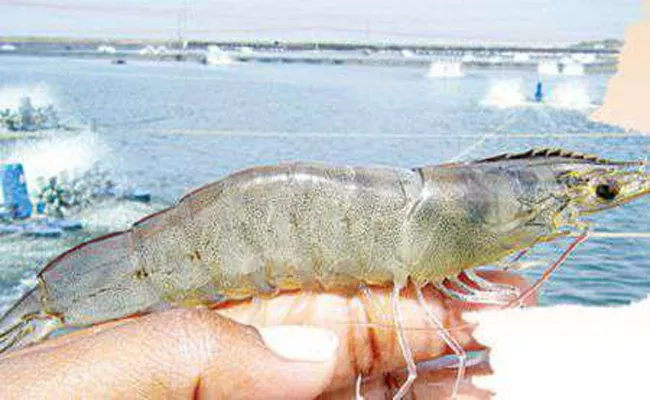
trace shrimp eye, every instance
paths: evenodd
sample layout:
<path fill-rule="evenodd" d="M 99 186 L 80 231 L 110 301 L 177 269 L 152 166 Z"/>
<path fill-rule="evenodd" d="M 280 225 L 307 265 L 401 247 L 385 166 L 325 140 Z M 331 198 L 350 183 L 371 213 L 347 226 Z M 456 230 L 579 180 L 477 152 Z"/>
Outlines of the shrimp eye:
<path fill-rule="evenodd" d="M 599 184 L 596 188 L 595 192 L 597 196 L 601 199 L 609 201 L 613 200 L 620 192 L 620 188 L 614 183 L 602 183 L 604 184 Z"/>

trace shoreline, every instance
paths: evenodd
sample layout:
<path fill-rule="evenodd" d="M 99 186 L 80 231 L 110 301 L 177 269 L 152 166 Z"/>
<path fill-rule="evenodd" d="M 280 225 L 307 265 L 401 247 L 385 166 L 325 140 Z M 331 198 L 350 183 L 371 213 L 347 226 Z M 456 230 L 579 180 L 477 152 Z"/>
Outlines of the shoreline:
<path fill-rule="evenodd" d="M 235 48 L 212 53 L 201 49 L 166 49 L 158 53 L 141 54 L 135 49 L 122 49 L 111 52 L 104 52 L 89 48 L 78 49 L 72 48 L 30 48 L 25 47 L 10 51 L 0 51 L 0 57 L 9 56 L 45 57 L 87 59 L 100 59 L 115 63 L 124 63 L 128 61 L 171 62 L 189 62 L 220 65 L 235 63 L 320 64 L 413 67 L 427 67 L 435 63 L 458 63 L 466 70 L 514 70 L 537 71 L 541 63 L 552 63 L 562 67 L 565 59 L 569 58 L 567 54 L 562 52 L 551 54 L 546 53 L 512 52 L 499 53 L 493 50 L 479 52 L 477 56 L 469 60 L 464 59 L 469 53 L 462 53 L 446 51 L 440 52 L 415 53 L 408 50 L 393 51 L 389 50 L 374 52 L 363 50 L 287 50 L 263 49 L 251 50 L 247 47 Z M 584 74 L 613 73 L 617 71 L 618 59 L 610 53 L 599 53 L 593 61 L 581 64 L 584 70 Z M 527 54 L 528 59 L 519 61 L 503 55 Z M 210 56 L 216 56 L 217 62 L 210 61 Z"/>
<path fill-rule="evenodd" d="M 0 37 L 0 56 L 7 55 L 47 57 L 65 57 L 87 59 L 104 59 L 120 63 L 128 61 L 156 61 L 197 62 L 207 64 L 258 63 L 356 65 L 425 67 L 437 63 L 460 63 L 464 69 L 523 70 L 536 70 L 544 63 L 553 63 L 562 71 L 567 64 L 579 64 L 584 73 L 611 73 L 616 71 L 622 42 L 614 40 L 594 41 L 562 45 L 545 44 L 541 45 L 504 43 L 439 43 L 417 44 L 346 42 L 326 41 L 322 42 L 304 41 L 288 42 L 257 40 L 223 41 L 212 41 L 200 40 L 184 41 L 128 39 L 104 39 L 21 37 Z"/>

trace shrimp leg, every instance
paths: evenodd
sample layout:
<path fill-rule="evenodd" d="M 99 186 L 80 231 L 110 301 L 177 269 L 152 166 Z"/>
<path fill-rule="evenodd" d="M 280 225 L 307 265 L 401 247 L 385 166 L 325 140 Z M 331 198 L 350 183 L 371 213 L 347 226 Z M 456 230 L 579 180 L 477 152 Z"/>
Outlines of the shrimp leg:
<path fill-rule="evenodd" d="M 364 398 L 362 392 L 362 386 L 363 378 L 362 374 L 358 374 L 355 386 L 355 400 L 364 400 Z"/>
<path fill-rule="evenodd" d="M 521 250 L 505 265 L 504 270 L 508 270 L 509 269 L 529 252 L 532 247 L 532 245 L 522 250 Z"/>
<path fill-rule="evenodd" d="M 403 324 L 403 320 L 400 308 L 399 301 L 400 292 L 404 285 L 402 285 L 395 283 L 391 296 L 391 303 L 393 311 L 393 317 L 395 325 L 397 329 L 397 333 L 399 345 L 406 362 L 408 374 L 406 382 L 399 388 L 398 392 L 394 395 L 393 400 L 400 400 L 408 393 L 417 375 L 416 365 L 410 348 L 407 342 Z"/>
<path fill-rule="evenodd" d="M 496 292 L 510 292 L 515 297 L 520 294 L 520 290 L 516 286 L 500 283 L 495 283 L 488 280 L 480 276 L 471 270 L 462 271 L 458 276 L 460 280 L 466 280 L 472 283 L 479 289 L 483 291 Z"/>
<path fill-rule="evenodd" d="M 42 309 L 41 303 L 39 286 L 31 290 L 21 298 L 19 302 L 6 312 L 1 321 L 0 326 L 0 354 L 9 348 L 20 347 L 37 339 L 45 338 L 58 328 L 62 326 L 61 319 L 55 315 L 49 314 Z"/>
<path fill-rule="evenodd" d="M 451 299 L 466 303 L 488 305 L 498 305 L 502 306 L 508 303 L 513 296 L 513 292 L 510 288 L 505 286 L 496 290 L 486 291 L 473 288 L 456 278 L 452 278 L 433 285 L 440 293 Z"/>
<path fill-rule="evenodd" d="M 451 335 L 437 316 L 433 312 L 426 302 L 421 289 L 418 285 L 414 285 L 418 300 L 418 301 L 425 312 L 429 320 L 435 327 L 439 335 L 455 354 L 458 359 L 458 374 L 452 390 L 451 397 L 452 400 L 456 398 L 460 385 L 465 373 L 466 366 L 467 354 L 465 351 L 455 338 Z"/>
<path fill-rule="evenodd" d="M 537 281 L 517 297 L 506 305 L 505 308 L 512 308 L 517 307 L 522 304 L 523 301 L 533 293 L 538 290 L 541 286 L 550 276 L 556 269 L 560 267 L 563 263 L 577 247 L 578 245 L 587 240 L 590 232 L 586 231 L 576 237 L 576 238 L 563 253 L 542 275 Z"/>

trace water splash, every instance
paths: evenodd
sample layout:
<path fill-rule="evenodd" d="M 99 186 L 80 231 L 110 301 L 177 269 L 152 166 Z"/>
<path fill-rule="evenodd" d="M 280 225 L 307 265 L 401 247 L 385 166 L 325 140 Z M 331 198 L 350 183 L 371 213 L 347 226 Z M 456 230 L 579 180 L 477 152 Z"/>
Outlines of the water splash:
<path fill-rule="evenodd" d="M 428 77 L 433 78 L 454 78 L 463 77 L 464 73 L 462 69 L 462 63 L 458 62 L 448 61 L 436 61 L 431 63 L 429 70 Z"/>
<path fill-rule="evenodd" d="M 520 80 L 508 80 L 493 83 L 486 98 L 481 103 L 483 106 L 494 107 L 503 109 L 517 107 L 547 107 L 570 110 L 585 110 L 598 106 L 592 103 L 586 86 L 584 82 L 576 81 L 570 81 L 554 84 L 553 86 L 545 85 L 545 99 L 541 102 L 537 102 L 533 100 L 533 87 L 529 90 L 525 90 L 524 83 Z M 529 97 L 524 93 L 530 93 Z"/>
<path fill-rule="evenodd" d="M 557 62 L 547 61 L 542 61 L 538 63 L 538 74 L 541 75 L 559 75 L 560 73 L 559 66 Z"/>
<path fill-rule="evenodd" d="M 18 109 L 23 98 L 28 97 L 34 107 L 45 107 L 57 104 L 57 100 L 48 86 L 44 84 L 32 84 L 34 85 L 20 86 L 0 86 L 0 110 L 11 109 L 9 110 L 14 110 Z"/>
<path fill-rule="evenodd" d="M 482 102 L 483 105 L 492 107 L 503 108 L 507 108 L 521 106 L 526 104 L 526 96 L 524 95 L 523 84 L 521 80 L 512 80 L 498 81 L 492 84 L 488 94 Z"/>
<path fill-rule="evenodd" d="M 77 134 L 65 135 L 61 132 L 39 141 L 21 142 L 10 153 L 5 162 L 18 162 L 23 164 L 29 182 L 33 184 L 37 179 L 65 175 L 69 177 L 79 176 L 93 169 L 95 165 L 110 154 L 109 147 L 93 132 L 87 130 Z"/>
<path fill-rule="evenodd" d="M 571 62 L 564 63 L 562 68 L 562 72 L 564 75 L 571 76 L 583 76 L 585 73 L 584 65 L 581 63 L 573 61 L 569 61 Z"/>
<path fill-rule="evenodd" d="M 549 105 L 557 108 L 579 110 L 590 108 L 595 106 L 591 102 L 587 89 L 583 83 L 574 81 L 562 83 L 552 89 L 548 95 Z"/>
<path fill-rule="evenodd" d="M 83 210 L 75 217 L 82 219 L 89 226 L 97 230 L 104 230 L 108 231 L 123 230 L 130 228 L 133 223 L 165 206 L 161 204 L 149 204 L 134 202 L 127 202 L 116 199 L 112 199 Z"/>

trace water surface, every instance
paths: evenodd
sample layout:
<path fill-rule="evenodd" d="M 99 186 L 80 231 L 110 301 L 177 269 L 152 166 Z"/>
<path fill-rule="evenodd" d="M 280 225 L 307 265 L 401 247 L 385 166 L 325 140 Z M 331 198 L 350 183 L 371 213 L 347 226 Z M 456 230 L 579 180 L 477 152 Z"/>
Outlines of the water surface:
<path fill-rule="evenodd" d="M 94 132 L 66 138 L 63 133 L 48 141 L 20 141 L 0 143 L 0 155 L 24 160 L 29 181 L 51 169 L 77 171 L 99 166 L 118 181 L 151 189 L 156 199 L 152 208 L 127 205 L 104 207 L 85 216 L 94 222 L 89 232 L 57 241 L 0 237 L 0 292 L 5 304 L 33 281 L 33 276 L 49 258 L 86 238 L 123 227 L 148 212 L 170 204 L 187 191 L 245 167 L 295 160 L 312 160 L 348 164 L 384 164 L 409 167 L 525 150 L 533 146 L 560 147 L 619 159 L 645 158 L 650 142 L 648 137 L 604 137 L 596 133 L 620 131 L 615 127 L 590 122 L 587 117 L 602 100 L 609 75 L 543 78 L 550 106 L 530 103 L 538 77 L 533 71 L 467 71 L 464 77 L 452 79 L 431 79 L 425 70 L 406 67 L 252 64 L 222 67 L 183 63 L 134 63 L 113 65 L 104 60 L 85 60 L 4 56 L 0 68 L 0 105 L 9 102 L 17 93 L 26 92 L 52 103 L 73 123 L 94 125 Z M 650 252 L 647 239 L 594 239 L 583 245 L 545 287 L 543 299 L 546 303 L 610 304 L 625 303 L 645 297 L 650 291 Z M 608 212 L 598 218 L 598 229 L 612 231 L 650 231 L 648 198 Z M 535 251 L 533 256 L 549 264 L 568 243 L 564 241 Z M 541 272 L 539 268 L 525 272 L 532 277 Z M 587 132 L 594 135 L 572 135 Z"/>

